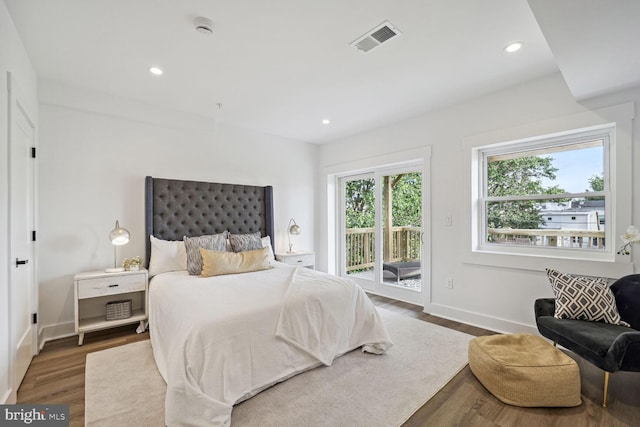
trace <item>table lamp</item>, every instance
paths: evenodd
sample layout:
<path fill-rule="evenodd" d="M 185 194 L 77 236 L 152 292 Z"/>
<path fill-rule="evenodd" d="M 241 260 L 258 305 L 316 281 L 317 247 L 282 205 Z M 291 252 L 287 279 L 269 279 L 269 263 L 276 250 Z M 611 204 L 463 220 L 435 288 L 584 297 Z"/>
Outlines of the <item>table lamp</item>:
<path fill-rule="evenodd" d="M 299 235 L 301 231 L 301 229 L 299 225 L 297 225 L 297 224 L 293 218 L 291 218 L 289 222 L 288 229 L 289 250 L 288 252 L 291 253 L 292 251 L 291 235 Z"/>
<path fill-rule="evenodd" d="M 109 234 L 109 238 L 111 242 L 114 246 L 114 268 L 107 268 L 104 272 L 112 273 L 124 271 L 124 267 L 117 267 L 117 247 L 124 245 L 128 243 L 130 239 L 130 235 L 129 231 L 121 227 L 118 220 L 116 220 L 115 227 Z"/>

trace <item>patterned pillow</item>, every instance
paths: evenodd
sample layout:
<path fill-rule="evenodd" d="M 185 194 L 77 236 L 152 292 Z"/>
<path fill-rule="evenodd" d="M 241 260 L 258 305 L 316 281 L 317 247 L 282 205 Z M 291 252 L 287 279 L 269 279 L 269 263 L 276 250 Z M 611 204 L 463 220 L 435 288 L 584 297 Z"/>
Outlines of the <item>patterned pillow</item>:
<path fill-rule="evenodd" d="M 625 322 L 622 322 L 615 303 L 615 298 L 608 285 L 608 280 L 604 278 L 592 278 L 566 274 L 547 268 L 547 274 L 556 298 L 555 318 L 595 321 L 613 324 L 628 326 Z"/>
<path fill-rule="evenodd" d="M 226 251 L 226 236 L 227 232 L 226 231 L 222 233 L 213 235 L 206 235 L 194 237 L 190 237 L 184 236 L 183 239 L 185 244 L 187 256 L 187 270 L 190 275 L 199 275 L 201 272 L 203 263 L 201 255 L 199 251 L 200 248 L 222 252 Z"/>
<path fill-rule="evenodd" d="M 261 232 L 254 232 L 256 233 L 242 234 L 229 234 L 229 239 L 233 252 L 238 252 L 261 249 L 262 247 Z"/>

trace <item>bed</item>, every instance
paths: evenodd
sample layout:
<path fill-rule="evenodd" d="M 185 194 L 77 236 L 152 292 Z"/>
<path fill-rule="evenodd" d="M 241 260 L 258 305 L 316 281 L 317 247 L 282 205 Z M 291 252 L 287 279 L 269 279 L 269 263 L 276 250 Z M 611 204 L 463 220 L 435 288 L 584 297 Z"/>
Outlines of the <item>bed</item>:
<path fill-rule="evenodd" d="M 330 366 L 336 357 L 358 348 L 369 353 L 382 354 L 393 344 L 374 306 L 364 292 L 351 280 L 277 262 L 272 257 L 274 239 L 263 239 L 274 236 L 273 217 L 273 188 L 267 187 L 163 179 L 146 177 L 145 211 L 148 267 L 153 274 L 149 287 L 149 325 L 154 358 L 167 387 L 165 403 L 165 421 L 168 426 L 179 425 L 203 426 L 229 425 L 233 405 L 246 399 L 275 384 L 307 370 L 323 365 Z M 226 254 L 216 251 L 202 251 L 202 276 L 223 257 L 241 257 L 252 253 L 269 254 L 268 266 L 260 270 L 202 277 L 174 267 L 165 271 L 157 268 L 158 241 L 176 248 L 185 237 L 194 239 L 226 232 L 241 237 L 260 233 L 263 248 Z"/>

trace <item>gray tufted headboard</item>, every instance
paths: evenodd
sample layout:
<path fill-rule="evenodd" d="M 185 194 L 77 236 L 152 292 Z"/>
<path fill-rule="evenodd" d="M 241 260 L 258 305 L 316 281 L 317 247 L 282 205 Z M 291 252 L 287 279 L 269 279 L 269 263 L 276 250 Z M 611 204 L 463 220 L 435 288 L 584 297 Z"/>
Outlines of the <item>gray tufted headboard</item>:
<path fill-rule="evenodd" d="M 163 240 L 182 240 L 184 236 L 195 236 L 220 233 L 226 230 L 232 233 L 252 233 L 260 231 L 262 236 L 270 235 L 272 247 L 274 246 L 273 193 L 272 186 L 253 186 L 165 179 L 147 176 L 145 180 L 145 227 L 146 249 L 145 263 L 147 268 L 151 254 L 150 235 Z"/>

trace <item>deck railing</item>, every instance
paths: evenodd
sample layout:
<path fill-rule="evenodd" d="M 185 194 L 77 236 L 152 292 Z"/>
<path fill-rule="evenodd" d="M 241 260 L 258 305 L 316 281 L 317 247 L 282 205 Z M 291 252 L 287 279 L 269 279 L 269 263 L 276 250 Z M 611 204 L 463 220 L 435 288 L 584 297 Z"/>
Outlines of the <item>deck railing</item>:
<path fill-rule="evenodd" d="M 370 268 L 374 266 L 375 258 L 375 232 L 374 228 L 352 228 L 346 230 L 346 268 L 348 272 Z M 385 248 L 384 261 L 390 262 L 416 260 L 420 260 L 421 246 L 421 227 L 391 227 L 391 245 L 389 249 Z"/>
<path fill-rule="evenodd" d="M 605 244 L 605 234 L 604 230 L 577 230 L 565 229 L 561 230 L 551 229 L 521 229 L 499 228 L 488 228 L 488 238 L 490 242 L 523 245 L 544 246 L 592 249 L 603 249 Z"/>
<path fill-rule="evenodd" d="M 489 242 L 497 243 L 521 245 L 581 248 L 603 249 L 605 244 L 605 235 L 604 230 L 573 230 L 489 228 L 488 230 Z M 346 268 L 347 272 L 372 268 L 375 260 L 375 235 L 374 228 L 352 228 L 346 230 Z M 390 262 L 420 260 L 421 246 L 421 227 L 392 227 L 391 232 L 391 251 L 389 255 L 385 247 L 384 262 Z"/>

